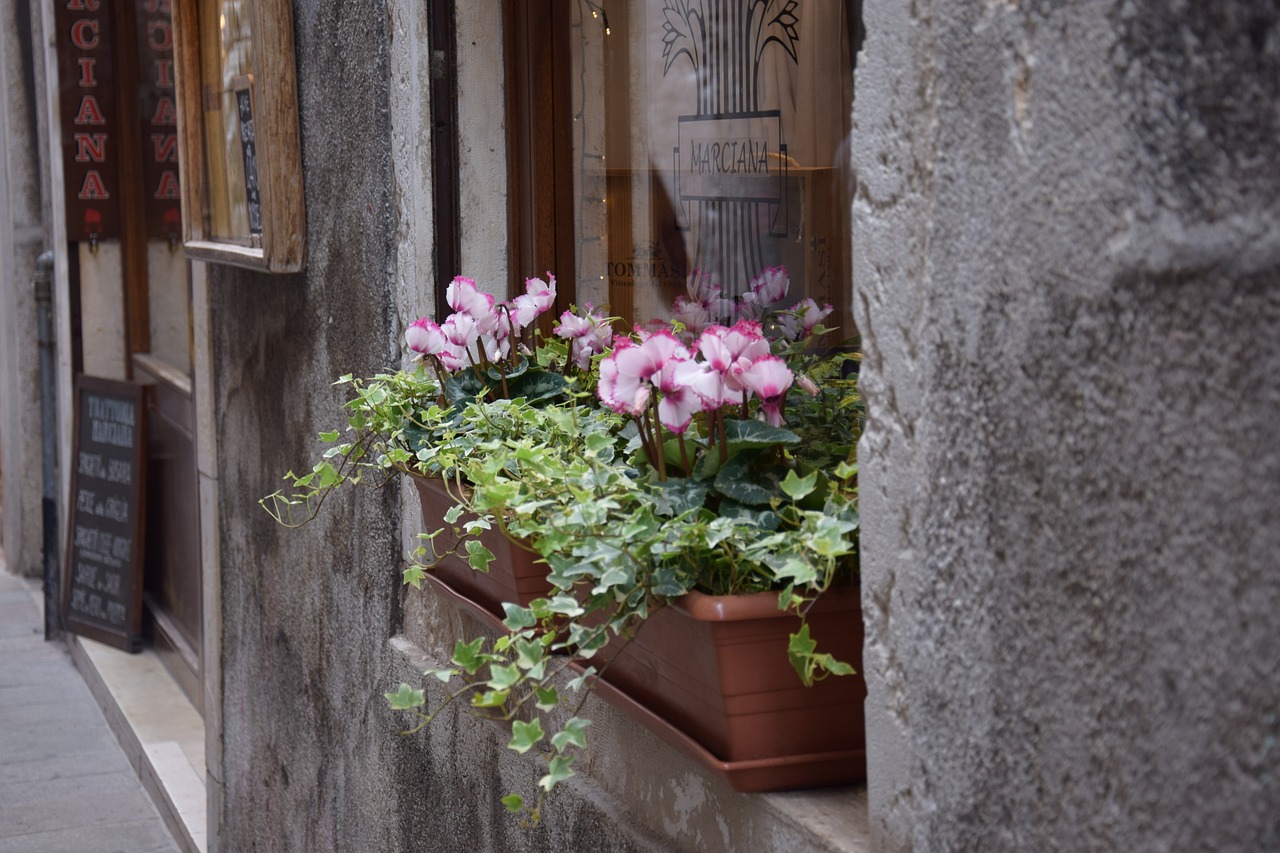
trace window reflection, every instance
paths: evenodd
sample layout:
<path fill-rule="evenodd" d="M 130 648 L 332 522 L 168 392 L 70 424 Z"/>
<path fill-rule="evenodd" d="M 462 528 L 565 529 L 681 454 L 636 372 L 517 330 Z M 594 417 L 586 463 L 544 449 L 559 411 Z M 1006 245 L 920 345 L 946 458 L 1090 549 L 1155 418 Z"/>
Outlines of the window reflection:
<path fill-rule="evenodd" d="M 251 17 L 254 13 L 254 0 L 212 0 L 200 4 L 201 71 L 205 86 L 203 100 L 208 187 L 206 216 L 207 233 L 215 239 L 249 244 L 251 240 L 242 150 L 235 98 L 235 80 L 254 75 Z"/>
<path fill-rule="evenodd" d="M 746 293 L 752 279 L 769 267 L 786 266 L 792 281 L 789 299 L 808 297 L 836 307 L 827 323 L 853 334 L 849 310 L 849 215 L 844 169 L 852 92 L 852 65 L 844 3 L 824 0 L 577 0 L 571 40 L 577 300 L 609 305 L 611 312 L 632 321 L 669 317 L 692 275 L 719 286 L 726 297 Z"/>

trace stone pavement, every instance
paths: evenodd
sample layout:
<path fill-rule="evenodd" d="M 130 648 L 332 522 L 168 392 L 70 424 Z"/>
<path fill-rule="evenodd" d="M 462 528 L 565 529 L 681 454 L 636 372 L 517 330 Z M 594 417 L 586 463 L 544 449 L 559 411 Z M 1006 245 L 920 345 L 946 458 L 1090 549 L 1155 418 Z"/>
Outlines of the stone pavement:
<path fill-rule="evenodd" d="M 110 729 L 63 643 L 43 641 L 43 614 L 37 602 L 38 586 L 8 574 L 0 554 L 0 853 L 148 853 L 179 850 Z"/>

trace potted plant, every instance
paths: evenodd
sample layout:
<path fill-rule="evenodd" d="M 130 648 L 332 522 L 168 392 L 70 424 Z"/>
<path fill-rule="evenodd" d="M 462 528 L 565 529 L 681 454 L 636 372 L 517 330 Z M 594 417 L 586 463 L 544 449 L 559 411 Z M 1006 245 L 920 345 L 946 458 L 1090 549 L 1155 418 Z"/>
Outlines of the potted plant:
<path fill-rule="evenodd" d="M 373 447 L 376 467 L 448 475 L 453 486 L 445 527 L 464 517 L 463 536 L 493 527 L 545 563 L 547 592 L 525 601 L 505 601 L 501 635 L 458 639 L 450 666 L 425 675 L 447 685 L 447 699 L 429 709 L 427 691 L 405 683 L 387 697 L 393 708 L 416 712 L 424 725 L 455 700 L 510 721 L 512 750 L 543 752 L 549 762 L 536 802 L 512 794 L 504 802 L 537 818 L 542 796 L 571 774 L 590 722 L 579 711 L 590 687 L 670 727 L 672 739 L 741 771 L 729 777 L 741 789 L 840 782 L 855 778 L 862 686 L 847 679 L 861 639 L 856 576 L 857 492 L 853 450 L 862 416 L 851 352 L 816 349 L 828 309 L 807 299 L 784 309 L 788 280 L 784 269 L 768 269 L 737 300 L 723 299 L 707 277 L 694 273 L 670 323 L 651 324 L 605 344 L 604 321 L 596 314 L 566 314 L 557 330 L 565 338 L 522 352 L 523 363 L 477 372 L 476 365 L 506 363 L 471 345 L 470 366 L 443 364 L 379 379 L 377 394 L 358 382 L 354 441 L 341 442 L 329 453 L 344 462 L 366 462 Z M 723 648 L 749 648 L 749 675 L 780 669 L 802 698 L 757 700 L 777 689 L 731 673 L 718 653 L 689 651 L 700 635 Z M 557 367 L 563 384 L 542 403 L 512 394 L 511 382 L 522 369 Z M 275 500 L 291 507 L 352 476 L 326 461 L 294 483 L 308 495 Z M 658 657 L 664 646 L 711 661 L 711 670 L 691 673 L 693 690 Z M 812 773 L 765 780 L 755 770 L 807 764 Z M 472 566 L 484 569 L 492 550 L 473 542 L 465 546 Z M 419 585 L 430 567 L 411 565 L 405 581 Z M 438 337 L 426 325 L 432 344 L 410 347 L 432 358 Z M 589 327 L 592 343 L 584 354 L 575 345 Z M 764 733 L 782 734 L 781 743 L 762 747 Z M 836 731 L 835 747 L 812 734 Z M 765 623 L 781 623 L 781 635 L 764 632 Z M 722 717 L 708 722 L 698 715 L 708 708 Z M 802 714 L 824 708 L 815 725 Z M 383 436 L 364 445 L 370 427 Z M 470 386 L 459 390 L 458 371 Z"/>
<path fill-rule="evenodd" d="M 549 591 L 545 567 L 534 564 L 532 552 L 507 540 L 483 518 L 461 515 L 457 503 L 467 487 L 462 471 L 464 464 L 482 443 L 515 432 L 536 432 L 536 413 L 546 407 L 576 408 L 594 386 L 591 357 L 601 352 L 611 336 L 608 319 L 591 309 L 563 314 L 554 339 L 539 343 L 534 321 L 555 304 L 555 277 L 527 279 L 525 293 L 503 303 L 477 289 L 473 280 L 458 276 L 446 290 L 446 300 L 454 311 L 442 324 L 423 317 L 406 329 L 406 348 L 413 354 L 410 366 L 364 379 L 345 374 L 335 384 L 350 387 L 347 430 L 322 433 L 320 439 L 333 444 L 305 475 L 285 474 L 290 486 L 259 501 L 284 526 L 300 526 L 313 518 L 332 489 L 374 475 L 378 486 L 399 472 L 410 477 L 419 495 L 425 531 L 411 578 L 430 568 L 451 588 L 479 606 L 501 616 L 501 601 L 526 602 Z M 598 406 L 583 412 L 583 431 L 617 428 Z"/>

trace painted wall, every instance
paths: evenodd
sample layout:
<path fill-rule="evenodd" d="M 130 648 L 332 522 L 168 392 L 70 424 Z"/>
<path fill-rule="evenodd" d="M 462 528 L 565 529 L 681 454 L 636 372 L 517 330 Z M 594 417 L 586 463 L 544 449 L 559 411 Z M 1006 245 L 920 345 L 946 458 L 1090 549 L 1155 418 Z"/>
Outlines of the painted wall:
<path fill-rule="evenodd" d="M 872 831 L 880 850 L 1263 850 L 1280 846 L 1280 455 L 1280 13 L 1270 4 L 1094 0 L 1078 3 L 865 3 L 866 42 L 855 97 L 855 280 L 869 425 L 860 448 Z"/>

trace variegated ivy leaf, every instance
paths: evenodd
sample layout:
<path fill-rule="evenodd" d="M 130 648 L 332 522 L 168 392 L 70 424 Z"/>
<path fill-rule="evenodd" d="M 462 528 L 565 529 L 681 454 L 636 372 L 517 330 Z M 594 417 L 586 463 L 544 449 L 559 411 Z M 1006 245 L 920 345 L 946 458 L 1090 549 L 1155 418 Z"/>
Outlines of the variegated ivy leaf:
<path fill-rule="evenodd" d="M 409 684 L 402 682 L 396 693 L 385 693 L 384 695 L 393 710 L 408 710 L 422 706 L 426 703 L 424 690 L 412 688 Z"/>

